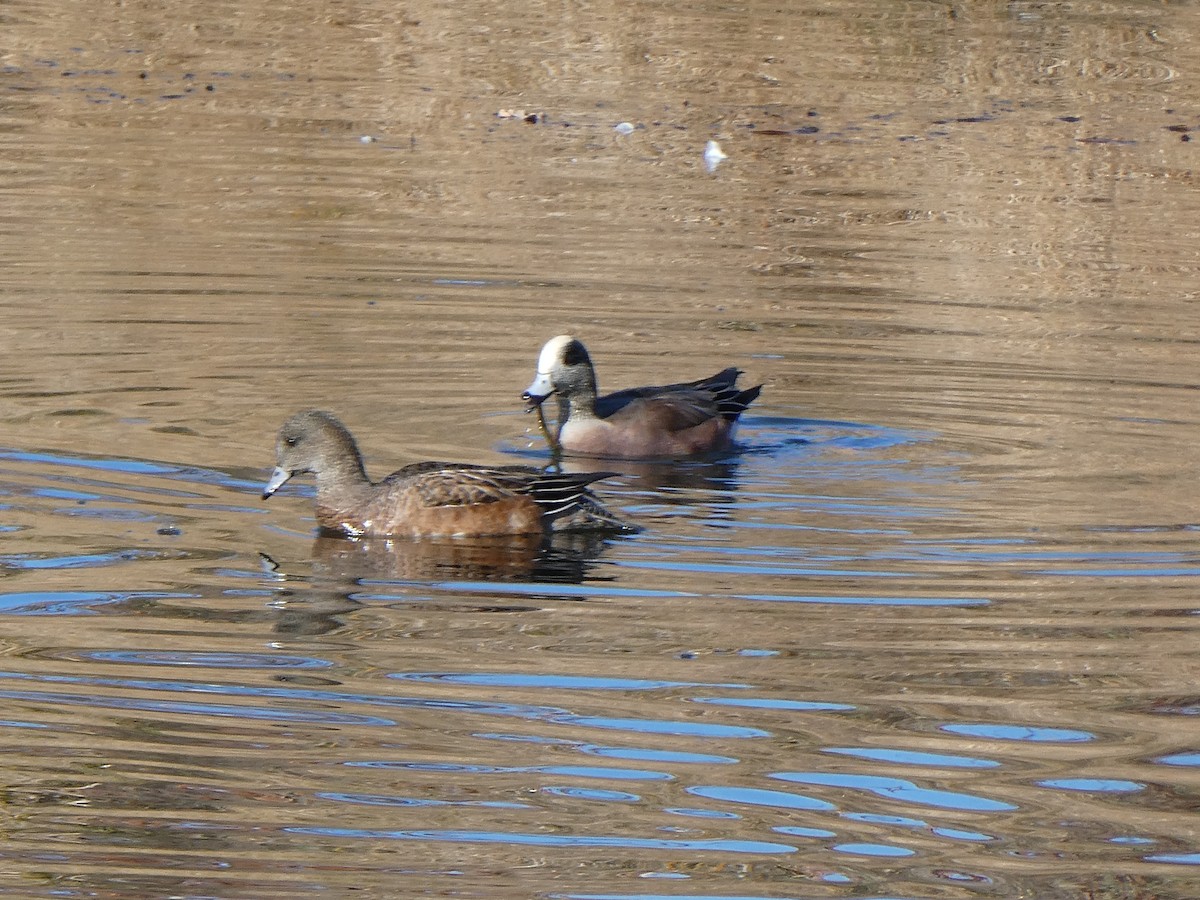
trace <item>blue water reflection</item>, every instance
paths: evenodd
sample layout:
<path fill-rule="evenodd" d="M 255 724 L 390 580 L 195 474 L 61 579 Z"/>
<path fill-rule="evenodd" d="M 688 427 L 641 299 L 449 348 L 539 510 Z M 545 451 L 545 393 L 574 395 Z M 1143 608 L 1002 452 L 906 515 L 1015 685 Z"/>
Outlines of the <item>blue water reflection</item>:
<path fill-rule="evenodd" d="M 788 809 L 831 811 L 836 808 L 833 804 L 799 794 L 771 790 L 714 785 L 703 785 L 686 788 L 688 793 L 705 798 L 757 806 L 764 806 Z"/>
<path fill-rule="evenodd" d="M 503 844 L 515 846 L 559 847 L 583 849 L 603 848 L 742 853 L 747 854 L 783 854 L 795 852 L 796 848 L 790 845 L 751 840 L 641 838 L 577 834 L 545 834 L 455 830 L 390 830 L 356 829 L 310 826 L 285 827 L 285 832 L 321 836 L 381 840 L 426 841 L 458 843 Z"/>
<path fill-rule="evenodd" d="M 958 768 L 996 768 L 1000 766 L 999 762 L 983 758 L 887 748 L 843 748 L 822 748 L 822 752 L 850 756 L 858 758 L 907 765 Z"/>
<path fill-rule="evenodd" d="M 974 795 L 920 787 L 912 782 L 901 779 L 871 775 L 831 774 L 811 772 L 772 772 L 769 777 L 791 782 L 864 791 L 886 798 L 904 802 L 949 809 L 981 811 L 1011 811 L 1017 809 L 1015 805 Z"/>

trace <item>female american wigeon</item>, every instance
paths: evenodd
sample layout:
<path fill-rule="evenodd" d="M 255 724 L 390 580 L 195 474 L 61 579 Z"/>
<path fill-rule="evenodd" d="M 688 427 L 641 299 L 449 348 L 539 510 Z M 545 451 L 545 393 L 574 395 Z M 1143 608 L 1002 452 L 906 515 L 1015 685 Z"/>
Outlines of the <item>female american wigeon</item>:
<path fill-rule="evenodd" d="M 374 484 L 367 476 L 359 449 L 351 434 L 339 420 L 327 412 L 307 410 L 295 414 L 281 427 L 276 444 L 277 465 L 263 492 L 264 500 L 295 475 L 312 472 L 317 481 L 316 520 L 323 530 L 348 535 L 379 535 L 413 537 L 542 534 L 551 531 L 580 530 L 637 531 L 635 527 L 604 509 L 586 485 L 613 473 L 557 474 L 523 466 L 486 467 L 462 463 L 424 462 L 408 465 Z"/>
<path fill-rule="evenodd" d="M 558 434 L 546 436 L 564 452 L 572 455 L 634 459 L 677 458 L 727 451 L 731 448 L 738 416 L 758 397 L 762 384 L 742 391 L 735 383 L 741 372 L 732 366 L 708 378 L 672 385 L 626 389 L 598 398 L 595 371 L 585 346 L 571 335 L 559 335 L 546 343 L 539 356 L 536 378 L 523 395 L 531 410 L 539 406 L 552 394 L 558 395 Z"/>

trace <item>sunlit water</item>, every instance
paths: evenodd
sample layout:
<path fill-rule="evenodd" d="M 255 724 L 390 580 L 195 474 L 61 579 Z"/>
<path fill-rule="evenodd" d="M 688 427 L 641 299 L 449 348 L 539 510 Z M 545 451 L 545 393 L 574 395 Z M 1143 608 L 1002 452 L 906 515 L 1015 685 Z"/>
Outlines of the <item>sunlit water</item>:
<path fill-rule="evenodd" d="M 1194 175 L 1198 14 L 1190 7 L 878 4 L 520 7 L 224 5 L 121 11 L 33 4 L 0 9 L 6 40 L 0 59 L 0 399 L 0 726 L 7 769 L 0 894 L 26 897 L 498 896 L 572 898 L 1194 897 L 1200 894 L 1196 437 L 1198 206 Z M 565 467 L 616 470 L 597 490 L 644 532 L 605 540 L 404 542 L 315 539 L 310 481 L 260 500 L 277 425 L 302 405 L 332 409 L 356 432 L 375 476 L 426 457 L 541 464 L 549 457 L 519 399 L 544 339 L 567 330 L 588 342 L 605 388 L 698 377 L 734 364 L 765 388 L 729 458 L 676 465 L 567 461 Z"/>

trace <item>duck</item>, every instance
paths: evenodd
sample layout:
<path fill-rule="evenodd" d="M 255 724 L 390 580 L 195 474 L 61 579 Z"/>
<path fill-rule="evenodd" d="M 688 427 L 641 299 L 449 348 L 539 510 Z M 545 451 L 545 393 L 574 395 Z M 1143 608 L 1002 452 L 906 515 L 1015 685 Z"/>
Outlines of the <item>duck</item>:
<path fill-rule="evenodd" d="M 557 432 L 553 434 L 543 426 L 553 449 L 568 455 L 628 459 L 676 459 L 728 452 L 732 447 L 738 418 L 759 395 L 762 384 L 742 390 L 736 383 L 741 371 L 733 366 L 699 380 L 668 385 L 631 388 L 598 397 L 595 370 L 585 345 L 577 338 L 565 334 L 549 339 L 540 351 L 535 378 L 523 394 L 527 411 L 538 410 L 540 418 L 542 405 L 552 394 L 558 398 Z"/>
<path fill-rule="evenodd" d="M 276 466 L 261 495 L 265 501 L 296 475 L 313 474 L 316 480 L 316 520 L 323 533 L 354 537 L 379 536 L 416 538 L 546 534 L 558 531 L 605 531 L 631 533 L 640 529 L 605 508 L 587 486 L 615 472 L 564 474 L 521 465 L 493 466 L 431 461 L 412 463 L 374 483 L 368 478 L 359 447 L 347 427 L 329 412 L 308 408 L 291 416 L 280 428 L 276 443 Z"/>

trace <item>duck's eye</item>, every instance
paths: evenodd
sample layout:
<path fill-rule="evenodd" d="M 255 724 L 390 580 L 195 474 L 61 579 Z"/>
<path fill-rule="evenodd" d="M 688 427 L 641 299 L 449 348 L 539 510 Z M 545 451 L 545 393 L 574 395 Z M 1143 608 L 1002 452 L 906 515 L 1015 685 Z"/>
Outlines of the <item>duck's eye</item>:
<path fill-rule="evenodd" d="M 296 446 L 299 440 L 296 436 L 289 436 L 284 438 L 284 442 L 288 447 L 292 447 Z"/>

